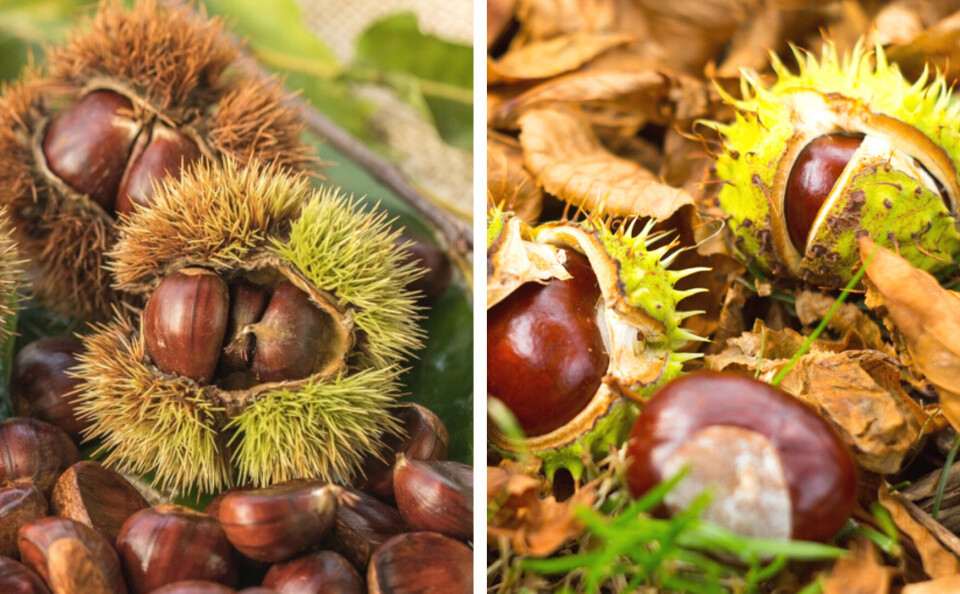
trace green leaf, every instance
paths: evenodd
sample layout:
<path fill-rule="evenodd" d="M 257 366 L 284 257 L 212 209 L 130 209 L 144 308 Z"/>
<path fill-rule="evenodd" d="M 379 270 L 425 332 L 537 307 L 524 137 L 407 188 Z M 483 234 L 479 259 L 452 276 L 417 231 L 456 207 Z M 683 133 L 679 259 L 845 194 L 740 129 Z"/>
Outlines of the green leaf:
<path fill-rule="evenodd" d="M 452 145 L 468 150 L 472 147 L 472 106 L 473 63 L 472 47 L 447 41 L 421 32 L 414 13 L 404 12 L 383 19 L 371 25 L 357 39 L 355 63 L 346 74 L 350 79 L 387 84 L 397 90 L 400 97 L 422 112 L 424 104 L 429 108 L 432 119 L 443 138 Z"/>

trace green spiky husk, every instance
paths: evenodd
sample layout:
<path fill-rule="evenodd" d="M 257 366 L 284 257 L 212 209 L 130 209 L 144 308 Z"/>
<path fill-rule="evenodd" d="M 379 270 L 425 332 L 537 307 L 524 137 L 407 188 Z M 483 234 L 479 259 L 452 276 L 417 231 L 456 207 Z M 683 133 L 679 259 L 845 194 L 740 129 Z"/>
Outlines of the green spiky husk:
<path fill-rule="evenodd" d="M 385 435 L 399 430 L 388 410 L 401 394 L 399 379 L 403 361 L 423 343 L 414 295 L 403 287 L 422 272 L 412 264 L 404 264 L 387 216 L 334 189 L 311 191 L 304 177 L 287 174 L 277 167 L 241 167 L 229 160 L 223 168 L 201 167 L 186 173 L 180 183 L 165 181 L 153 206 L 124 219 L 119 239 L 110 256 L 118 290 L 145 298 L 166 275 L 185 267 L 201 265 L 226 277 L 240 272 L 283 269 L 285 276 L 294 275 L 331 301 L 354 328 L 354 345 L 337 373 L 231 392 L 159 372 L 144 352 L 136 320 L 116 320 L 95 330 L 77 369 L 79 413 L 94 423 L 86 437 L 102 439 L 107 463 L 123 471 L 152 472 L 163 487 L 212 491 L 237 482 L 263 485 L 293 478 L 312 477 L 341 482 L 351 479 L 363 457 L 380 446 Z M 188 465 L 176 461 L 193 456 Z"/>
<path fill-rule="evenodd" d="M 551 433 L 518 442 L 500 434 L 498 428 L 492 428 L 492 448 L 508 458 L 529 453 L 540 457 L 549 478 L 562 467 L 578 478 L 586 456 L 605 457 L 611 446 L 619 447 L 628 434 L 638 412 L 637 402 L 647 398 L 657 388 L 682 374 L 684 362 L 701 355 L 676 352 L 690 340 L 704 340 L 681 328 L 683 319 L 700 312 L 681 312 L 676 308 L 683 299 L 702 290 L 679 291 L 673 286 L 680 278 L 702 269 L 671 271 L 667 269 L 676 246 L 669 243 L 653 248 L 662 237 L 652 235 L 653 221 L 634 234 L 635 229 L 627 224 L 611 231 L 600 219 L 592 217 L 580 223 L 548 223 L 528 231 L 532 241 L 563 245 L 585 254 L 590 261 L 603 292 L 602 307 L 630 319 L 632 325 L 624 325 L 619 333 L 607 318 L 612 341 L 628 341 L 620 347 L 632 351 L 637 359 L 629 370 L 614 370 L 615 355 L 611 354 L 611 367 L 592 400 L 576 418 Z M 500 219 L 500 228 L 505 224 L 502 216 L 487 221 Z M 611 271 L 615 278 L 605 278 Z M 491 259 L 496 266 L 496 254 Z"/>
<path fill-rule="evenodd" d="M 778 80 L 767 89 L 752 74 L 745 72 L 741 82 L 743 100 L 722 93 L 726 102 L 738 110 L 731 124 L 710 123 L 722 136 L 723 151 L 716 157 L 716 177 L 724 182 L 718 198 L 730 221 L 737 248 L 760 270 L 780 276 L 793 276 L 770 231 L 776 218 L 784 216 L 771 207 L 777 201 L 772 194 L 779 163 L 805 115 L 794 110 L 788 97 L 805 88 L 822 95 L 826 102 L 841 101 L 870 116 L 884 116 L 909 125 L 945 151 L 955 170 L 960 169 L 960 106 L 952 99 L 950 89 L 942 75 L 930 81 L 927 72 L 913 84 L 906 81 L 895 64 L 888 63 L 881 47 L 868 52 L 859 42 L 850 54 L 840 58 L 833 44 L 825 44 L 820 59 L 794 48 L 800 71 L 793 73 L 773 54 L 770 59 Z M 960 244 L 955 217 L 940 199 L 905 175 L 869 167 L 854 178 L 858 187 L 847 191 L 867 190 L 865 202 L 853 205 L 855 211 L 837 212 L 831 229 L 822 229 L 800 263 L 804 280 L 841 287 L 850 277 L 858 259 L 855 234 L 867 232 L 878 242 L 898 250 L 916 266 L 934 273 L 952 264 Z"/>

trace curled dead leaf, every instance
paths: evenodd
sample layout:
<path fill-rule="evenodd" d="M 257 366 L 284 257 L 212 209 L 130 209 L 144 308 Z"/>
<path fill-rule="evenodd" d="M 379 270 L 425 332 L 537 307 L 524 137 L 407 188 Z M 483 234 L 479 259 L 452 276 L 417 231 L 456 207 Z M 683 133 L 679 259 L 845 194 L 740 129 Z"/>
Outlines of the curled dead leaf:
<path fill-rule="evenodd" d="M 487 187 L 488 197 L 493 203 L 502 204 L 503 209 L 513 211 L 518 217 L 529 223 L 534 223 L 540 215 L 542 208 L 543 192 L 523 165 L 522 150 L 516 140 L 488 131 L 487 140 Z"/>
<path fill-rule="evenodd" d="M 954 428 L 960 427 L 960 340 L 960 298 L 954 293 L 943 289 L 933 276 L 916 268 L 895 253 L 874 243 L 865 237 L 860 240 L 861 259 L 867 262 L 866 276 L 881 299 L 887 316 L 901 336 L 910 356 L 910 362 L 938 390 L 943 413 Z"/>
<path fill-rule="evenodd" d="M 520 139 L 527 168 L 546 191 L 574 205 L 592 212 L 616 215 L 635 215 L 666 219 L 684 205 L 693 203 L 693 199 L 688 193 L 659 182 L 652 173 L 633 162 L 618 157 L 604 148 L 586 121 L 573 112 L 557 108 L 529 111 L 520 118 L 521 132 Z"/>
<path fill-rule="evenodd" d="M 882 565 L 878 549 L 866 537 L 859 537 L 852 540 L 851 549 L 851 554 L 838 560 L 831 569 L 823 584 L 823 594 L 885 594 L 890 591 L 891 580 L 897 572 L 895 568 Z"/>
<path fill-rule="evenodd" d="M 924 512 L 898 494 L 890 494 L 888 485 L 883 483 L 878 490 L 878 498 L 881 505 L 888 510 L 894 523 L 900 531 L 909 536 L 921 558 L 924 570 L 931 578 L 938 578 L 957 575 L 960 571 L 960 562 L 954 553 L 946 549 L 924 524 L 914 516 L 921 515 L 926 515 Z M 930 522 L 936 523 L 927 516 Z"/>
<path fill-rule="evenodd" d="M 609 49 L 629 43 L 634 39 L 633 35 L 621 33 L 595 33 L 579 32 L 573 34 L 556 37 L 546 40 L 536 41 L 520 46 L 514 46 L 497 61 L 488 62 L 488 84 L 547 78 L 575 70 Z"/>
<path fill-rule="evenodd" d="M 539 480 L 517 471 L 515 467 L 507 466 L 506 468 L 488 467 L 488 515 L 487 532 L 490 539 L 507 538 L 516 554 L 543 557 L 550 555 L 581 534 L 583 529 L 575 514 L 580 506 L 591 507 L 596 499 L 595 487 L 590 484 L 585 485 L 565 501 L 559 503 L 553 495 L 541 496 L 542 486 Z"/>

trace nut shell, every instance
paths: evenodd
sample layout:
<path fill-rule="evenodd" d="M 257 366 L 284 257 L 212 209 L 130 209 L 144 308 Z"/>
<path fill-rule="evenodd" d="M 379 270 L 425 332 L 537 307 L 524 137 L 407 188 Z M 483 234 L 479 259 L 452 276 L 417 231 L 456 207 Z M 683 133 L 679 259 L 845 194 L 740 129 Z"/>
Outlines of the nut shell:
<path fill-rule="evenodd" d="M 0 592 L 7 594 L 50 594 L 50 590 L 43 581 L 41 577 L 27 567 L 8 557 L 0 556 Z"/>
<path fill-rule="evenodd" d="M 427 532 L 416 532 L 397 536 L 384 543 L 372 557 L 367 576 L 369 594 L 411 594 L 423 592 L 442 592 L 451 594 L 468 593 L 473 590 L 473 553 L 467 546 L 457 541 L 439 534 Z"/>
<path fill-rule="evenodd" d="M 634 495 L 639 496 L 668 477 L 662 475 L 662 463 L 701 429 L 718 426 L 731 426 L 750 430 L 764 436 L 775 448 L 790 495 L 792 539 L 827 541 L 838 531 L 850 516 L 856 503 L 857 473 L 852 456 L 827 422 L 800 401 L 759 380 L 734 374 L 700 371 L 673 381 L 655 394 L 646 405 L 631 433 L 628 454 L 632 461 L 627 474 L 628 484 Z"/>
<path fill-rule="evenodd" d="M 87 422 L 77 418 L 75 404 L 66 396 L 75 389 L 80 381 L 66 373 L 77 364 L 77 356 L 82 350 L 82 344 L 78 339 L 70 337 L 47 337 L 28 343 L 16 356 L 11 371 L 10 388 L 13 401 L 18 415 L 35 416 L 58 427 L 76 441 L 80 440 L 82 430 L 88 426 Z"/>
<path fill-rule="evenodd" d="M 105 468 L 98 461 L 86 460 L 74 464 L 61 475 L 54 486 L 50 502 L 51 513 L 56 516 L 69 518 L 94 528 L 104 534 L 111 543 L 115 541 L 125 521 L 136 512 L 149 507 L 149 503 L 130 483 L 115 471 Z"/>
<path fill-rule="evenodd" d="M 18 545 L 24 564 L 35 570 L 55 592 L 105 592 L 117 594 L 125 594 L 127 590 L 123 579 L 119 560 L 115 551 L 105 537 L 92 528 L 69 519 L 49 517 L 25 525 L 19 530 Z"/>
<path fill-rule="evenodd" d="M 343 556 L 331 551 L 323 551 L 274 565 L 263 579 L 263 586 L 274 589 L 282 594 L 314 594 L 318 593 L 339 594 L 363 594 L 367 591 L 363 580 L 355 568 Z"/>
<path fill-rule="evenodd" d="M 257 561 L 276 562 L 286 560 L 320 542 L 334 524 L 337 507 L 337 488 L 320 482 L 293 481 L 262 489 L 233 492 L 224 497 L 220 504 L 219 517 L 230 543 L 243 554 Z"/>
<path fill-rule="evenodd" d="M 339 494 L 335 525 L 332 537 L 333 545 L 337 552 L 345 556 L 358 568 L 366 568 L 374 550 L 391 537 L 408 531 L 406 524 L 397 509 L 381 502 L 373 497 L 349 488 L 343 488 Z"/>
<path fill-rule="evenodd" d="M 53 425 L 34 419 L 18 417 L 0 422 L 0 485 L 23 479 L 31 480 L 38 486 L 45 496 L 49 496 L 57 477 L 68 467 L 79 459 L 79 453 L 76 446 L 65 433 Z"/>
<path fill-rule="evenodd" d="M 17 542 L 18 531 L 22 525 L 45 517 L 48 512 L 47 502 L 42 493 L 31 483 L 20 483 L 6 487 L 0 488 L 0 556 L 15 558 L 19 557 Z M 0 587 L 0 592 L 5 591 Z"/>
<path fill-rule="evenodd" d="M 397 460 L 395 474 L 395 491 L 397 506 L 402 517 L 413 530 L 437 532 L 460 539 L 469 539 L 473 531 L 473 469 L 468 465 L 453 461 L 427 461 L 409 460 L 401 454 Z"/>

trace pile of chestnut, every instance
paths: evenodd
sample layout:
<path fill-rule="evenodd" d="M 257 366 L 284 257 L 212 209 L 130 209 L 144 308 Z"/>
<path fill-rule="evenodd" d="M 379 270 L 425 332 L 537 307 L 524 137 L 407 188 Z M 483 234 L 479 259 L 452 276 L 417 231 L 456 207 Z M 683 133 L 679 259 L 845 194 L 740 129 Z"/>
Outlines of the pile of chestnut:
<path fill-rule="evenodd" d="M 471 592 L 473 552 L 466 542 L 472 537 L 473 478 L 470 466 L 446 460 L 450 441 L 445 426 L 432 412 L 416 404 L 397 406 L 396 413 L 406 435 L 389 439 L 382 450 L 365 461 L 361 478 L 348 487 L 307 480 L 290 481 L 264 488 L 235 487 L 220 494 L 201 512 L 177 504 L 152 505 L 124 477 L 92 460 L 82 461 L 72 437 L 83 428 L 72 414 L 71 403 L 63 399 L 73 380 L 65 374 L 80 347 L 72 339 L 48 338 L 24 347 L 15 362 L 11 384 L 18 409 L 42 418 L 16 417 L 0 422 L 0 593 L 205 593 L 254 592 L 302 593 L 333 592 Z"/>

